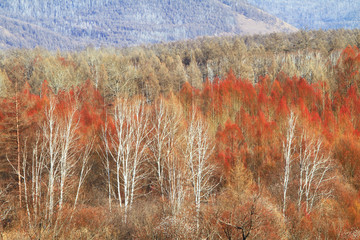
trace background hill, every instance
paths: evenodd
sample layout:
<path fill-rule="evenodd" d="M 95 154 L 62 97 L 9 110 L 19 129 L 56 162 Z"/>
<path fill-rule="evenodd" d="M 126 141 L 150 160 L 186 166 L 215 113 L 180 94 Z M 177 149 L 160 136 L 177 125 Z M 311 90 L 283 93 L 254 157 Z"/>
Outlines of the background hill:
<path fill-rule="evenodd" d="M 291 32 L 297 29 L 263 11 L 242 1 L 226 0 L 170 0 L 166 1 L 160 0 L 137 0 L 133 1 L 115 0 L 57 0 L 53 1 L 35 0 L 23 0 L 17 1 L 5 0 L 0 2 L 1 27 L 10 37 L 2 37 L 0 44 L 2 48 L 11 46 L 18 47 L 32 47 L 39 45 L 49 49 L 63 48 L 76 48 L 90 44 L 95 46 L 110 45 L 124 46 L 195 38 L 199 36 L 209 36 L 279 32 Z"/>
<path fill-rule="evenodd" d="M 358 28 L 360 27 L 360 17 L 359 13 L 360 9 L 360 1 L 344 0 L 316 0 L 318 1 L 309 0 L 247 0 L 248 3 L 260 8 L 269 13 L 274 15 L 298 28 L 311 29 L 321 29 Z"/>
<path fill-rule="evenodd" d="M 26 22 L 12 18 L 7 17 L 0 15 L 0 48 L 18 47 L 25 48 L 31 48 L 40 44 L 41 45 L 48 48 L 57 47 L 61 49 L 69 48 L 73 46 L 72 48 L 80 47 L 86 45 L 81 42 L 66 36 L 60 34 L 50 30 L 46 28 L 41 27 L 32 23 Z"/>

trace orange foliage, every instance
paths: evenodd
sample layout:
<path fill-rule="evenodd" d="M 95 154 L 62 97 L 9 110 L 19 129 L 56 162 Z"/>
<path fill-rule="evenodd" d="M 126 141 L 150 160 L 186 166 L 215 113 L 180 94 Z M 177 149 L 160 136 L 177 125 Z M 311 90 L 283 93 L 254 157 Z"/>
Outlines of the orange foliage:
<path fill-rule="evenodd" d="M 244 142 L 244 138 L 241 130 L 237 124 L 231 122 L 229 119 L 225 124 L 224 129 L 220 127 L 216 133 L 216 137 L 218 145 L 218 157 L 222 162 L 227 173 L 238 161 L 243 161 L 244 156 L 243 155 L 246 148 L 246 143 Z"/>
<path fill-rule="evenodd" d="M 341 92 L 342 96 L 346 96 L 345 95 L 351 86 L 355 83 L 359 84 L 360 77 L 359 73 L 360 61 L 360 53 L 359 49 L 355 46 L 354 47 L 348 46 L 343 51 L 338 61 L 336 66 L 338 83 L 338 90 Z"/>
<path fill-rule="evenodd" d="M 276 110 L 277 115 L 281 116 L 282 117 L 287 116 L 290 112 L 290 110 L 289 110 L 285 96 L 283 96 L 278 104 L 278 106 Z"/>
<path fill-rule="evenodd" d="M 46 81 L 48 80 L 44 80 L 41 86 L 41 96 L 42 98 L 46 98 L 46 97 L 48 98 L 52 93 L 51 87 L 50 89 L 48 82 Z"/>
<path fill-rule="evenodd" d="M 360 190 L 360 108 L 359 85 L 360 49 L 348 46 L 342 53 L 336 67 L 336 72 L 339 82 L 336 90 L 329 90 L 325 82 L 315 84 L 309 83 L 306 79 L 279 73 L 273 83 L 268 76 L 260 77 L 257 84 L 236 77 L 231 69 L 224 79 L 215 78 L 213 82 L 206 80 L 201 90 L 196 89 L 186 81 L 176 96 L 170 94 L 184 110 L 185 115 L 192 110 L 199 111 L 199 115 L 204 116 L 210 124 L 211 134 L 215 139 L 216 160 L 220 163 L 220 171 L 228 178 L 238 163 L 245 167 L 251 178 L 261 181 L 268 195 L 276 201 L 279 185 L 279 169 L 283 170 L 282 144 L 285 134 L 286 120 L 292 110 L 297 116 L 299 129 L 296 139 L 303 128 L 324 136 L 326 148 L 333 158 L 336 166 L 340 165 L 337 172 L 339 178 L 346 177 L 349 184 L 355 189 Z M 109 136 L 116 130 L 112 117 L 107 111 L 113 107 L 112 103 L 105 104 L 103 97 L 90 80 L 68 91 L 60 91 L 54 94 L 45 79 L 41 86 L 40 96 L 32 93 L 30 85 L 26 82 L 20 95 L 22 120 L 41 125 L 45 110 L 52 98 L 56 99 L 56 113 L 60 120 L 65 118 L 70 111 L 75 111 L 75 119 L 79 124 L 78 134 L 84 144 L 94 138 L 99 139 L 106 120 Z M 355 196 L 348 190 L 340 190 L 337 182 L 334 186 L 338 188 L 336 197 L 322 204 L 338 208 L 345 212 L 336 221 L 344 220 L 344 229 L 350 225 L 360 227 L 360 196 Z M 294 227 L 293 232 L 302 230 L 311 233 L 318 230 L 321 213 L 327 215 L 329 221 L 334 221 L 330 208 L 324 207 L 308 214 L 297 207 L 295 200 L 289 197 L 289 206 L 286 213 L 289 219 L 297 223 L 298 230 Z M 238 219 L 249 213 L 252 204 L 258 208 L 257 215 L 263 219 L 261 229 L 270 231 L 276 227 L 266 219 L 275 219 L 273 213 L 263 206 L 249 202 L 218 213 L 221 218 L 233 224 L 241 224 Z M 76 227 L 90 226 L 96 228 L 100 226 L 104 218 L 104 209 L 84 206 L 74 217 L 74 223 Z M 14 118 L 14 96 L 1 100 L 0 123 L 10 118 Z M 233 237 L 240 237 L 239 233 L 229 226 L 220 226 L 222 230 L 230 232 Z M 71 62 L 64 58 L 58 57 L 63 67 L 71 67 Z M 335 230 L 330 227 L 325 230 L 334 235 Z M 275 236 L 268 235 L 267 238 L 278 238 L 275 232 Z M 6 128 L 0 124 L 0 130 L 2 131 Z M 296 195 L 296 191 L 292 189 L 291 195 Z M 229 185 L 234 184 L 228 181 Z"/>

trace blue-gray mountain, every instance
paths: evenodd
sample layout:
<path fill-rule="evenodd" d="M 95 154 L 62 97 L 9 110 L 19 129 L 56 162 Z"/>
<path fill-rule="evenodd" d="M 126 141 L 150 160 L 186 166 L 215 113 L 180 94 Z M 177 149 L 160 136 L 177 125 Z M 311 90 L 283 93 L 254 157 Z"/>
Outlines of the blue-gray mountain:
<path fill-rule="evenodd" d="M 248 3 L 260 8 L 265 11 L 273 15 L 298 28 L 305 29 L 333 29 L 346 28 L 351 29 L 356 28 L 360 28 L 360 0 L 247 0 Z"/>
<path fill-rule="evenodd" d="M 90 44 L 95 46 L 110 45 L 122 46 L 170 41 L 194 38 L 200 36 L 212 36 L 232 34 L 246 34 L 296 31 L 296 28 L 261 10 L 248 4 L 243 0 L 99 0 L 54 0 L 50 1 L 42 0 L 0 0 L 0 48 L 12 47 L 32 47 L 39 45 L 49 49 L 72 49 L 82 47 Z"/>

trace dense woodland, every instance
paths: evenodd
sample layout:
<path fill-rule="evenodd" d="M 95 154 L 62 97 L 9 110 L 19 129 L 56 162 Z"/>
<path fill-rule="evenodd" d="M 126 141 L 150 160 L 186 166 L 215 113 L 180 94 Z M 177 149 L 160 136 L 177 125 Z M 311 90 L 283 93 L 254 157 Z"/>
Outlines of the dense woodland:
<path fill-rule="evenodd" d="M 323 29 L 358 28 L 359 17 L 358 13 L 360 6 L 359 2 L 355 2 L 350 0 L 341 1 L 333 0 L 320 0 L 316 1 L 306 0 L 280 0 L 276 1 L 266 0 L 246 0 L 246 2 L 260 8 L 269 13 L 300 29 Z"/>
<path fill-rule="evenodd" d="M 112 0 L 21 0 L 17 1 L 9 0 L 1 0 L 0 5 L 0 25 L 4 27 L 0 29 L 0 49 L 12 47 L 25 48 L 32 48 L 39 45 L 51 50 L 61 49 L 72 50 L 82 49 L 89 44 L 99 47 L 103 45 L 108 46 L 132 46 L 147 43 L 156 43 L 196 38 L 200 36 L 211 36 L 279 32 L 292 32 L 298 29 L 265 12 L 247 3 L 243 0 L 208 0 L 204 1 L 194 0 Z"/>
<path fill-rule="evenodd" d="M 266 239 L 360 239 L 360 73 L 360 30 L 339 30 L 334 31 L 302 31 L 292 34 L 272 34 L 263 36 L 206 38 L 189 41 L 121 49 L 99 49 L 89 48 L 81 52 L 49 52 L 42 49 L 5 51 L 0 53 L 0 178 L 0 208 L 1 234 L 4 239 Z"/>

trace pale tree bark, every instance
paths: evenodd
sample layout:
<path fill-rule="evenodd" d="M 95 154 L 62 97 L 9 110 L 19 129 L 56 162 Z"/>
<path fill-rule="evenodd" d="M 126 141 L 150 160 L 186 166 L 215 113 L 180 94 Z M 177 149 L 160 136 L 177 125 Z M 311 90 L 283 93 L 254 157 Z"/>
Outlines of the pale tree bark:
<path fill-rule="evenodd" d="M 194 110 L 191 115 L 191 119 L 189 121 L 185 139 L 186 139 L 186 162 L 188 166 L 189 174 L 189 179 L 194 197 L 195 206 L 197 218 L 197 229 L 199 229 L 200 213 L 202 200 L 209 196 L 214 189 L 217 185 L 212 180 L 215 171 L 215 167 L 210 161 L 210 156 L 214 149 L 214 147 L 208 132 L 208 126 L 206 122 L 199 117 L 197 117 Z"/>
<path fill-rule="evenodd" d="M 164 102 L 161 98 L 155 105 L 154 112 L 154 118 L 152 122 L 153 128 L 153 134 L 151 134 L 152 142 L 149 146 L 152 154 L 151 162 L 154 169 L 156 173 L 157 180 L 162 198 L 166 197 L 165 196 L 165 182 L 164 184 L 165 178 L 165 158 L 167 158 L 169 153 L 170 153 L 167 148 L 166 144 L 169 137 L 170 136 L 171 120 L 168 115 L 168 113 Z"/>
<path fill-rule="evenodd" d="M 42 217 L 40 213 L 46 206 L 44 200 L 43 191 L 42 187 L 45 180 L 46 162 L 47 155 L 45 151 L 45 144 L 41 144 L 41 133 L 38 131 L 37 136 L 35 143 L 32 148 L 31 164 L 28 168 L 27 163 L 28 161 L 28 156 L 25 155 L 26 151 L 24 151 L 23 163 L 24 181 L 24 188 L 25 202 L 27 211 L 28 219 L 28 225 L 30 229 L 36 228 L 40 223 Z M 30 179 L 30 186 L 28 187 L 26 174 L 28 173 Z M 30 170 L 28 169 L 30 167 Z"/>
<path fill-rule="evenodd" d="M 76 158 L 76 145 L 78 138 L 76 135 L 76 131 L 78 128 L 78 120 L 75 119 L 76 108 L 74 106 L 70 111 L 65 117 L 63 124 L 64 125 L 61 130 L 60 135 L 61 142 L 60 164 L 60 192 L 59 207 L 61 211 L 64 199 L 65 186 L 66 182 L 68 176 L 73 174 L 72 171 L 76 163 L 77 162 L 73 160 Z"/>
<path fill-rule="evenodd" d="M 45 122 L 42 128 L 43 142 L 46 146 L 46 151 L 48 159 L 49 170 L 48 175 L 48 186 L 47 197 L 48 201 L 46 206 L 47 212 L 46 216 L 49 222 L 51 223 L 54 209 L 54 190 L 55 182 L 59 167 L 58 168 L 59 161 L 58 161 L 60 154 L 60 141 L 61 143 L 60 134 L 60 126 L 56 124 L 56 120 L 54 110 L 55 112 L 55 106 L 56 104 L 54 98 L 51 98 L 49 106 L 45 114 L 46 117 Z"/>
<path fill-rule="evenodd" d="M 132 112 L 131 122 L 135 129 L 135 137 L 133 143 L 134 147 L 135 146 L 133 158 L 133 166 L 131 180 L 131 191 L 130 204 L 132 204 L 134 199 L 135 193 L 141 186 L 141 182 L 146 176 L 146 171 L 143 169 L 141 169 L 142 165 L 147 161 L 148 157 L 146 153 L 150 142 L 148 136 L 151 130 L 149 124 L 150 123 L 148 111 L 143 100 L 139 100 L 134 102 Z"/>
<path fill-rule="evenodd" d="M 153 130 L 150 136 L 151 140 L 151 144 L 149 146 L 152 155 L 151 160 L 152 165 L 156 174 L 157 180 L 159 187 L 162 198 L 166 193 L 166 187 L 167 165 L 169 163 L 169 159 L 174 152 L 174 148 L 172 148 L 177 146 L 177 136 L 182 118 L 178 111 L 171 111 L 163 99 L 160 99 L 156 102 L 154 110 L 154 117 L 152 123 Z"/>
<path fill-rule="evenodd" d="M 326 152 L 324 152 L 322 140 L 318 139 L 309 138 L 305 132 L 303 132 L 301 140 L 299 150 L 299 178 L 298 201 L 298 209 L 300 210 L 304 201 L 305 203 L 305 209 L 308 214 L 313 210 L 314 205 L 320 200 L 329 197 L 332 191 L 331 187 L 324 188 L 326 184 L 335 178 L 332 172 L 333 166 L 331 159 L 330 154 Z"/>
<path fill-rule="evenodd" d="M 78 159 L 81 164 L 81 169 L 78 181 L 76 194 L 73 206 L 73 212 L 72 210 L 71 220 L 74 212 L 75 212 L 79 198 L 80 191 L 85 179 L 89 173 L 91 169 L 91 167 L 89 164 L 90 155 L 92 150 L 94 141 L 93 140 L 88 144 L 87 144 L 83 150 L 81 157 Z"/>
<path fill-rule="evenodd" d="M 110 139 L 108 143 L 104 143 L 108 145 L 108 153 L 110 157 L 114 162 L 116 166 L 115 174 L 116 176 L 116 184 L 118 200 L 120 208 L 124 207 L 125 215 L 125 221 L 126 219 L 127 213 L 133 202 L 137 191 L 142 187 L 142 182 L 146 176 L 146 172 L 142 165 L 147 161 L 147 156 L 146 152 L 148 148 L 149 142 L 148 136 L 151 129 L 149 129 L 149 113 L 143 100 L 138 99 L 133 102 L 125 99 L 118 99 L 115 105 L 114 120 L 115 132 L 110 135 Z"/>
<path fill-rule="evenodd" d="M 157 180 L 162 198 L 168 197 L 172 211 L 175 216 L 180 209 L 184 196 L 184 187 L 185 171 L 183 162 L 180 158 L 180 149 L 182 145 L 184 135 L 181 132 L 181 126 L 182 118 L 180 110 L 170 106 L 163 99 L 159 99 L 155 105 L 153 121 L 152 122 L 153 130 L 151 136 L 150 134 L 151 142 L 149 148 L 151 152 L 151 157 L 150 162 L 153 167 Z"/>
<path fill-rule="evenodd" d="M 112 193 L 111 176 L 110 157 L 111 152 L 110 151 L 109 138 L 108 119 L 106 114 L 105 124 L 102 130 L 102 134 L 101 138 L 102 142 L 101 156 L 103 157 L 104 161 L 105 162 L 103 162 L 106 173 L 106 179 L 108 187 L 108 198 L 109 210 L 111 213 L 112 209 Z"/>
<path fill-rule="evenodd" d="M 35 229 L 41 226 L 44 228 L 50 228 L 56 234 L 61 228 L 63 224 L 58 228 L 59 221 L 63 216 L 63 206 L 71 189 L 76 189 L 76 194 L 72 197 L 73 211 L 75 211 L 79 196 L 80 190 L 90 169 L 88 162 L 93 145 L 92 142 L 81 147 L 75 133 L 78 127 L 78 119 L 75 118 L 76 109 L 71 109 L 64 117 L 60 117 L 55 114 L 56 103 L 54 98 L 51 98 L 49 105 L 46 111 L 44 124 L 37 133 L 36 140 L 31 148 L 32 150 L 31 162 L 26 154 L 26 149 L 24 149 L 23 164 L 23 174 L 25 202 L 28 218 L 29 229 Z M 76 175 L 78 168 L 80 171 L 76 181 L 69 179 Z"/>
<path fill-rule="evenodd" d="M 283 214 L 285 217 L 288 186 L 290 177 L 291 165 L 294 159 L 294 150 L 295 130 L 297 118 L 294 114 L 295 113 L 291 112 L 288 121 L 288 126 L 286 136 L 286 140 L 283 144 L 283 153 L 285 164 L 284 172 L 283 189 Z"/>
<path fill-rule="evenodd" d="M 179 155 L 175 154 L 171 154 L 167 160 L 168 182 L 167 191 L 168 197 L 169 195 L 170 204 L 172 209 L 172 213 L 176 216 L 182 208 L 182 206 L 185 196 L 185 185 L 184 187 L 186 180 L 186 170 L 183 161 L 183 159 L 179 158 Z"/>

